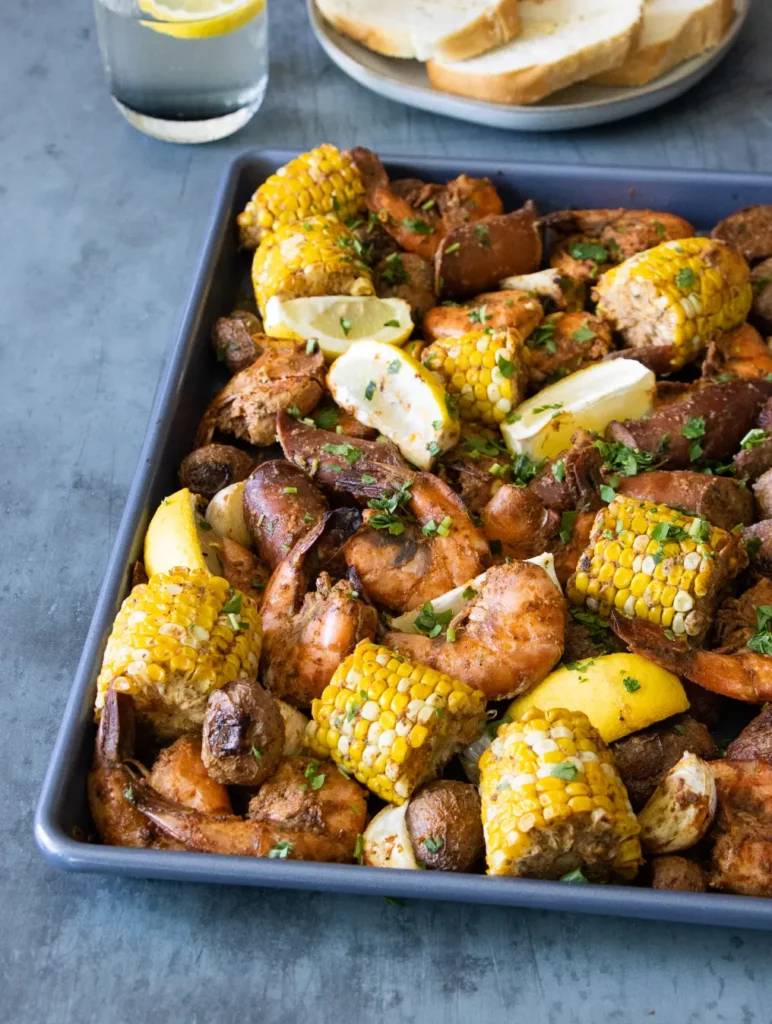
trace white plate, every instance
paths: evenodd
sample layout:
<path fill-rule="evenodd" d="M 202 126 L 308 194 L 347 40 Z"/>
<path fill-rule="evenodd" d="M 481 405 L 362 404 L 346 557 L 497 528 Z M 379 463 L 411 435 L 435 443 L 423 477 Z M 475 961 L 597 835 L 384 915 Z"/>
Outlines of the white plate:
<path fill-rule="evenodd" d="M 511 106 L 462 98 L 433 90 L 430 86 L 424 65 L 418 61 L 389 58 L 375 53 L 340 33 L 322 18 L 313 0 L 306 0 L 312 29 L 325 52 L 341 70 L 363 86 L 387 98 L 418 108 L 478 124 L 521 131 L 551 131 L 586 127 L 623 119 L 662 105 L 681 95 L 701 80 L 721 61 L 735 41 L 749 12 L 751 0 L 735 0 L 736 17 L 720 45 L 684 63 L 648 85 L 639 87 L 604 87 L 580 83 L 530 106 Z"/>

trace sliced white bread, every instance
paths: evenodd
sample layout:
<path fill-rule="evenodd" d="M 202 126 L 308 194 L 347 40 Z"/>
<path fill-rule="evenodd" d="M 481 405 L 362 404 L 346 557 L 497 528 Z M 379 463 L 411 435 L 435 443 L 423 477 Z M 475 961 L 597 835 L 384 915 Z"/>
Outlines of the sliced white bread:
<path fill-rule="evenodd" d="M 638 86 L 646 84 L 685 61 L 718 44 L 734 18 L 734 0 L 646 0 L 642 28 L 638 42 L 621 66 L 594 78 L 596 84 L 615 86 Z"/>
<path fill-rule="evenodd" d="M 521 31 L 516 39 L 482 56 L 461 62 L 431 61 L 427 66 L 430 82 L 437 89 L 482 100 L 507 104 L 531 104 L 567 86 L 620 65 L 635 42 L 641 25 L 643 0 L 520 0 Z"/>
<path fill-rule="evenodd" d="M 316 0 L 319 11 L 337 29 L 376 52 L 392 57 L 425 60 L 435 57 L 445 60 L 463 60 L 477 55 L 509 41 L 517 35 L 520 25 L 518 0 Z"/>

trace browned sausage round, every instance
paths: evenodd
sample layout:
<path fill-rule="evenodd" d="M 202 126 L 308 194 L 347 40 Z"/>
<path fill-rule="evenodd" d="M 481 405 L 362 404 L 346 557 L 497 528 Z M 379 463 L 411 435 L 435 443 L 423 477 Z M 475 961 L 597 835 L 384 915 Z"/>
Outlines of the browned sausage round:
<path fill-rule="evenodd" d="M 621 479 L 617 488 L 618 493 L 662 504 L 681 507 L 694 512 L 716 526 L 729 530 L 740 524 L 749 525 L 753 518 L 753 500 L 749 491 L 732 478 L 716 476 L 685 470 L 681 471 L 655 471 Z"/>
<path fill-rule="evenodd" d="M 717 238 L 732 245 L 739 250 L 748 261 L 752 262 L 772 256 L 772 205 L 757 205 L 740 209 L 718 223 L 711 233 L 713 238 Z"/>
<path fill-rule="evenodd" d="M 328 508 L 326 500 L 303 471 L 291 463 L 281 460 L 271 460 L 260 465 L 246 481 L 244 493 L 244 516 L 248 531 L 262 558 L 274 569 L 284 558 L 297 541 L 318 523 Z"/>

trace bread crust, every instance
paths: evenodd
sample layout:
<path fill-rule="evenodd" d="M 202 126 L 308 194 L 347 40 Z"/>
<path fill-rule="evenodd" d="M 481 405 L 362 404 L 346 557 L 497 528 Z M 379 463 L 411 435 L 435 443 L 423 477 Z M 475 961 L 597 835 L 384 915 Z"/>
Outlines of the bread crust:
<path fill-rule="evenodd" d="M 433 45 L 433 55 L 442 60 L 453 61 L 469 59 L 512 40 L 520 32 L 519 0 L 492 0 L 491 4 L 464 27 L 435 41 Z M 426 59 L 426 54 L 418 52 L 410 30 L 400 26 L 397 20 L 392 30 L 346 15 L 339 10 L 337 0 L 316 0 L 317 7 L 325 19 L 339 31 L 373 51 L 386 56 L 403 59 Z"/>
<path fill-rule="evenodd" d="M 625 30 L 612 37 L 594 43 L 551 64 L 541 64 L 496 74 L 466 74 L 457 66 L 451 67 L 432 61 L 427 62 L 427 71 L 431 85 L 439 90 L 480 100 L 511 105 L 529 105 L 572 84 L 621 65 L 637 39 L 642 22 L 642 17 Z"/>
<path fill-rule="evenodd" d="M 676 35 L 668 39 L 632 50 L 622 65 L 592 78 L 593 84 L 612 86 L 643 86 L 684 62 L 718 44 L 726 33 L 734 18 L 734 0 L 715 0 L 710 5 L 694 12 L 687 20 Z"/>

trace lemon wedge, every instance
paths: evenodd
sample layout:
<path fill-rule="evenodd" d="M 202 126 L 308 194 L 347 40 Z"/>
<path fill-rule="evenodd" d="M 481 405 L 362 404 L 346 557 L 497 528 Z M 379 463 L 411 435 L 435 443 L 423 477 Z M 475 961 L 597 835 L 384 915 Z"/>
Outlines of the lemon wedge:
<path fill-rule="evenodd" d="M 545 711 L 555 708 L 567 708 L 585 713 L 607 744 L 688 709 L 689 701 L 678 677 L 639 655 L 622 653 L 595 657 L 558 668 L 526 695 L 518 698 L 510 705 L 507 714 L 516 721 L 528 710 L 535 707 Z"/>
<path fill-rule="evenodd" d="M 202 39 L 223 35 L 241 28 L 259 14 L 265 6 L 266 0 L 139 0 L 140 10 L 154 20 L 141 20 L 142 25 L 155 31 L 181 39 Z"/>
<path fill-rule="evenodd" d="M 451 611 L 454 617 L 466 607 L 477 594 L 486 580 L 486 573 L 482 573 L 466 583 L 433 599 L 429 603 L 436 614 Z M 423 609 L 419 607 L 390 620 L 390 629 L 399 632 L 416 633 L 415 622 Z M 554 568 L 554 557 L 551 553 L 545 552 L 540 555 L 524 560 L 542 567 L 562 594 L 562 590 Z"/>
<path fill-rule="evenodd" d="M 286 299 L 274 295 L 266 304 L 264 325 L 266 333 L 274 337 L 298 340 L 316 339 L 325 357 L 330 361 L 344 353 L 353 343 L 364 339 L 399 345 L 406 341 L 413 329 L 410 306 L 406 301 L 395 298 L 332 296 Z"/>
<path fill-rule="evenodd" d="M 335 401 L 361 423 L 374 428 L 396 445 L 407 460 L 423 469 L 429 469 L 435 457 L 455 446 L 459 436 L 459 424 L 448 396 L 433 374 L 401 349 L 379 341 L 359 341 L 352 345 L 332 364 L 327 377 L 328 386 Z"/>
<path fill-rule="evenodd" d="M 146 533 L 144 547 L 144 559 L 146 571 L 149 577 L 182 565 L 190 569 L 208 570 L 214 574 L 220 574 L 221 567 L 217 551 L 218 543 L 217 535 L 207 521 L 197 511 L 195 497 L 186 487 L 162 501 L 151 520 Z"/>
<path fill-rule="evenodd" d="M 572 435 L 579 429 L 603 432 L 612 420 L 639 419 L 651 412 L 656 388 L 655 375 L 636 360 L 620 359 L 591 365 L 570 375 L 543 389 L 517 407 L 501 426 L 502 435 L 512 454 L 526 454 L 535 460 L 554 457 L 569 447 Z"/>

